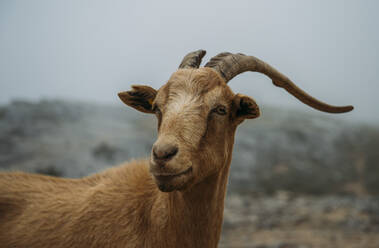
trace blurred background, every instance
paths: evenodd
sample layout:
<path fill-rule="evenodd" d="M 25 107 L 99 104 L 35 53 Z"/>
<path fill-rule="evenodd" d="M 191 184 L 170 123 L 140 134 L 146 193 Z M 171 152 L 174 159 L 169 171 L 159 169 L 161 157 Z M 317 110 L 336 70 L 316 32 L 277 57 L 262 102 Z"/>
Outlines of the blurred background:
<path fill-rule="evenodd" d="M 117 92 L 129 89 L 131 84 L 148 84 L 158 89 L 177 68 L 184 55 L 193 50 L 206 49 L 207 54 L 203 61 L 223 51 L 253 55 L 271 64 L 316 98 L 335 105 L 354 105 L 355 111 L 346 114 L 332 115 L 318 112 L 302 104 L 283 90 L 274 87 L 269 79 L 257 73 L 245 73 L 232 80 L 230 85 L 233 90 L 254 97 L 263 111 L 261 118 L 243 123 L 237 132 L 225 211 L 221 247 L 299 248 L 330 247 L 379 247 L 379 125 L 378 70 L 379 62 L 378 1 L 299 1 L 159 1 L 112 1 L 0 0 L 0 171 L 19 170 L 66 177 L 81 177 L 133 158 L 147 157 L 156 136 L 156 122 L 152 116 L 140 113 L 123 105 L 117 97 Z"/>

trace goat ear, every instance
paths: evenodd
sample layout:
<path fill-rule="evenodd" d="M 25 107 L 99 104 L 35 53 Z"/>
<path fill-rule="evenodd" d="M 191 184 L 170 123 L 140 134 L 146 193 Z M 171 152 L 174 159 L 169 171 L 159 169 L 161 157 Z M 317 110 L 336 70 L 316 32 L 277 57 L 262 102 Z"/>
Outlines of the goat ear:
<path fill-rule="evenodd" d="M 132 85 L 132 90 L 118 93 L 119 98 L 127 105 L 132 107 L 142 112 L 147 113 L 153 113 L 152 106 L 152 104 L 156 96 L 157 92 L 156 90 L 148 86 L 140 85 Z"/>
<path fill-rule="evenodd" d="M 260 116 L 260 112 L 259 108 L 257 104 L 251 97 L 241 94 L 236 94 L 233 100 L 233 104 L 235 107 L 234 109 L 235 113 L 235 117 L 237 121 L 242 121 L 245 119 L 252 119 L 256 118 Z"/>

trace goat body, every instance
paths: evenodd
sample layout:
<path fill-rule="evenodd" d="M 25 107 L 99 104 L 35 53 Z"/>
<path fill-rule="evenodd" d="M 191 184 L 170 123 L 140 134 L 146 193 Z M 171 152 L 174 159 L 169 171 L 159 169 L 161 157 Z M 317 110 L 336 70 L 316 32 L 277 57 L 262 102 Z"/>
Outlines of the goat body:
<path fill-rule="evenodd" d="M 67 179 L 24 173 L 0 173 L 0 247 L 216 247 L 220 233 L 214 231 L 221 228 L 224 192 L 219 186 L 226 187 L 226 180 L 219 185 L 217 174 L 202 183 L 208 184 L 204 191 L 204 185 L 198 185 L 189 192 L 184 193 L 177 191 L 168 194 L 158 190 L 148 170 L 148 161 L 141 160 L 131 162 L 82 179 Z"/>

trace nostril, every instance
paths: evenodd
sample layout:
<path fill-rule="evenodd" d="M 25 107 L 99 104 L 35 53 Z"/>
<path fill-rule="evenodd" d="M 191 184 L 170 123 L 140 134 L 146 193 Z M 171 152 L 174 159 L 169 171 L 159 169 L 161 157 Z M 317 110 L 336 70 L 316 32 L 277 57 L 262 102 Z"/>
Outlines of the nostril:
<path fill-rule="evenodd" d="M 167 159 L 169 159 L 176 155 L 178 151 L 178 148 L 175 146 L 173 147 L 168 151 L 167 152 L 164 158 Z"/>
<path fill-rule="evenodd" d="M 163 145 L 159 146 L 154 146 L 153 151 L 153 155 L 155 160 L 169 160 L 176 155 L 178 151 L 178 147 L 174 145 Z"/>

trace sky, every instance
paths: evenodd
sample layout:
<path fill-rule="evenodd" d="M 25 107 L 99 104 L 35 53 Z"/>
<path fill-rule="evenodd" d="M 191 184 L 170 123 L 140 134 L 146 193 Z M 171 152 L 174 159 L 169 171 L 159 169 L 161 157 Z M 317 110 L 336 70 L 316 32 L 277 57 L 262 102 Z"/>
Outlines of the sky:
<path fill-rule="evenodd" d="M 256 56 L 270 64 L 289 77 L 301 88 L 317 98 L 334 105 L 353 105 L 355 110 L 347 114 L 338 115 L 331 118 L 372 123 L 379 126 L 379 99 L 377 95 L 379 91 L 379 28 L 378 1 L 360 0 L 318 0 L 254 1 L 250 0 L 184 1 L 156 1 L 130 0 L 126 1 L 68 0 L 63 1 L 51 0 L 0 0 L 0 104 L 5 104 L 12 100 L 65 99 L 116 104 L 121 104 L 116 93 L 129 89 L 131 84 L 147 84 L 157 88 L 164 84 L 179 65 L 184 55 L 191 51 L 201 49 L 208 50 L 203 64 L 216 54 L 226 51 Z M 239 92 L 250 96 L 260 103 L 315 112 L 291 96 L 282 89 L 274 87 L 269 79 L 262 74 L 247 72 L 236 77 L 229 83 L 234 92 Z"/>

